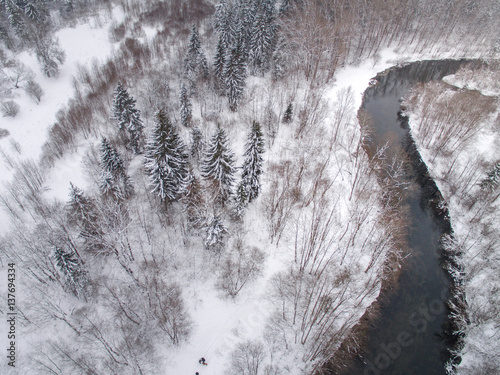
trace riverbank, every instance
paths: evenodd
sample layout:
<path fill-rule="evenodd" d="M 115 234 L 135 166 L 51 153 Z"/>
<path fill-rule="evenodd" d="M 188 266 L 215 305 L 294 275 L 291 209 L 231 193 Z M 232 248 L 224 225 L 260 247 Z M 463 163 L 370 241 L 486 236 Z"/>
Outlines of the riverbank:
<path fill-rule="evenodd" d="M 443 238 L 443 245 L 453 261 L 449 271 L 456 285 L 461 286 L 454 292 L 456 299 L 450 305 L 456 324 L 452 329 L 455 336 L 464 337 L 463 345 L 456 348 L 454 352 L 458 366 L 455 370 L 457 374 L 484 373 L 496 373 L 500 372 L 499 315 L 500 300 L 498 296 L 500 253 L 498 224 L 500 216 L 497 188 L 487 191 L 482 187 L 482 183 L 497 162 L 500 148 L 500 135 L 498 123 L 500 91 L 497 86 L 498 70 L 493 63 L 476 70 L 463 69 L 445 79 L 447 84 L 427 84 L 416 89 L 404 102 L 409 116 L 411 131 L 421 155 L 444 198 L 443 206 L 449 209 L 453 234 Z M 448 371 L 454 371 L 450 364 Z"/>

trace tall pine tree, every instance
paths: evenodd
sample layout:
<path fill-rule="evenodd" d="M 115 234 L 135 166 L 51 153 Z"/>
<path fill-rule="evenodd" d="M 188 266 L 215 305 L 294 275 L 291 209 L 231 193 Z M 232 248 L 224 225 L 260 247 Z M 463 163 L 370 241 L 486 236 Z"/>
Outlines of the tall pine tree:
<path fill-rule="evenodd" d="M 217 45 L 216 54 L 214 60 L 214 87 L 216 91 L 220 94 L 224 94 L 226 89 L 224 80 L 224 76 L 227 56 L 227 46 L 224 41 L 222 37 L 220 37 Z"/>
<path fill-rule="evenodd" d="M 127 144 L 136 153 L 140 153 L 143 137 L 143 132 L 144 126 L 141 119 L 139 110 L 135 108 L 136 101 L 121 84 L 118 84 L 114 94 L 113 103 L 113 118 L 118 121 L 120 131 Z"/>
<path fill-rule="evenodd" d="M 192 25 L 192 31 L 190 37 L 188 49 L 185 61 L 185 67 L 187 79 L 191 82 L 191 88 L 195 87 L 195 83 L 199 76 L 205 79 L 207 79 L 209 75 L 209 70 L 207 60 L 205 54 L 201 48 L 201 44 L 199 39 L 199 35 L 195 25 Z"/>
<path fill-rule="evenodd" d="M 244 194 L 249 203 L 256 198 L 257 198 L 261 190 L 260 176 L 263 172 L 263 163 L 264 143 L 263 136 L 260 125 L 257 121 L 253 121 L 252 127 L 248 139 L 244 155 L 245 157 L 244 163 L 242 169 L 242 174 L 241 189 L 243 190 L 240 194 Z"/>
<path fill-rule="evenodd" d="M 482 180 L 480 184 L 481 188 L 489 192 L 493 192 L 500 184 L 500 161 L 495 164 L 493 169 L 488 173 L 486 178 Z"/>
<path fill-rule="evenodd" d="M 173 201 L 178 199 L 183 191 L 187 176 L 187 154 L 185 150 L 185 146 L 176 131 L 175 127 L 169 120 L 165 112 L 161 110 L 156 115 L 156 122 L 151 136 L 146 145 L 145 158 L 145 167 L 149 176 L 152 192 L 156 193 L 162 201 Z"/>
<path fill-rule="evenodd" d="M 276 33 L 276 28 L 274 24 L 274 15 L 272 5 L 266 0 L 264 0 L 256 6 L 256 14 L 251 32 L 248 50 L 250 54 L 249 59 L 251 63 L 251 69 L 253 74 L 260 74 L 266 72 L 270 66 L 270 62 L 275 45 Z"/>
<path fill-rule="evenodd" d="M 101 158 L 100 163 L 101 169 L 100 190 L 105 197 L 112 197 L 115 201 L 120 201 L 124 199 L 128 199 L 134 192 L 132 179 L 127 174 L 123 161 L 115 147 L 114 147 L 108 142 L 106 138 L 102 138 L 101 145 Z"/>
<path fill-rule="evenodd" d="M 181 121 L 182 125 L 186 127 L 190 127 L 192 118 L 192 107 L 188 94 L 187 90 L 184 84 L 181 85 L 180 103 L 180 107 Z"/>
<path fill-rule="evenodd" d="M 226 89 L 226 93 L 228 97 L 229 105 L 231 111 L 236 111 L 242 96 L 246 77 L 246 64 L 242 48 L 241 40 L 239 41 L 236 47 L 232 49 L 227 61 L 224 71 L 224 82 Z"/>
<path fill-rule="evenodd" d="M 54 246 L 54 257 L 57 267 L 59 268 L 65 279 L 67 287 L 78 297 L 85 296 L 85 289 L 88 282 L 87 275 L 83 268 L 83 266 L 81 262 L 74 252 L 64 250 L 62 247 Z"/>
<path fill-rule="evenodd" d="M 212 138 L 204 156 L 202 163 L 201 170 L 203 177 L 211 180 L 215 185 L 218 202 L 224 204 L 230 196 L 231 196 L 235 170 L 234 163 L 234 154 L 229 148 L 226 134 L 224 130 L 219 127 Z"/>
<path fill-rule="evenodd" d="M 182 200 L 184 204 L 184 212 L 186 215 L 188 224 L 192 228 L 200 228 L 204 221 L 204 204 L 203 197 L 201 193 L 201 185 L 198 177 L 191 170 L 188 174 L 186 185 L 185 193 Z"/>
<path fill-rule="evenodd" d="M 85 194 L 82 190 L 70 183 L 70 199 L 67 205 L 69 218 L 70 223 L 78 225 L 80 229 L 80 236 L 85 240 L 85 250 L 94 254 L 101 254 L 108 253 L 105 243 L 104 232 L 101 226 L 101 218 L 98 212 L 97 206 L 93 200 Z"/>
<path fill-rule="evenodd" d="M 191 131 L 191 140 L 192 138 L 190 152 L 192 159 L 193 157 L 196 162 L 198 162 L 203 153 L 204 145 L 202 134 L 199 128 L 198 127 L 194 127 Z"/>

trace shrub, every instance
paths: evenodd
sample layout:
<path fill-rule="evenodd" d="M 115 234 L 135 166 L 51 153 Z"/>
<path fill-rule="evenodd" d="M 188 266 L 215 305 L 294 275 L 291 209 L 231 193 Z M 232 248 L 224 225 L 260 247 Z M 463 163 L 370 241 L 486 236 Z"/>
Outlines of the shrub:
<path fill-rule="evenodd" d="M 225 255 L 222 260 L 221 269 L 218 279 L 218 286 L 228 294 L 233 297 L 237 295 L 246 284 L 260 274 L 265 257 L 264 253 L 256 247 L 248 248 L 243 246 L 243 242 L 239 239 L 238 239 L 232 251 Z"/>
<path fill-rule="evenodd" d="M 123 24 L 123 22 L 119 24 L 115 21 L 110 25 L 109 32 L 109 37 L 110 41 L 114 43 L 119 42 L 125 37 L 126 31 L 126 27 L 124 22 Z"/>
<path fill-rule="evenodd" d="M 43 90 L 40 85 L 36 82 L 32 80 L 29 80 L 24 88 L 25 92 L 33 99 L 34 99 L 37 104 L 40 102 L 41 98 L 44 93 Z"/>
<path fill-rule="evenodd" d="M 0 109 L 3 114 L 4 117 L 16 117 L 19 111 L 20 107 L 17 103 L 11 100 L 10 100 L 1 104 L 1 108 Z"/>

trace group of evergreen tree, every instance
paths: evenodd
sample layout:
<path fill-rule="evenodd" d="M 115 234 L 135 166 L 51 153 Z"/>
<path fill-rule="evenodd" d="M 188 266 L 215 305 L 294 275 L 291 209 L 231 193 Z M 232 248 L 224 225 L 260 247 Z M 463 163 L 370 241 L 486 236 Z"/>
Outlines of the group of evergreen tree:
<path fill-rule="evenodd" d="M 259 123 L 254 121 L 247 141 L 244 155 L 245 159 L 242 168 L 241 182 L 237 185 L 236 192 L 232 192 L 235 181 L 235 168 L 234 154 L 229 147 L 226 132 L 219 126 L 212 138 L 203 158 L 201 168 L 202 176 L 209 180 L 213 183 L 216 194 L 217 201 L 223 204 L 233 196 L 237 213 L 241 214 L 242 209 L 259 195 L 261 189 L 260 176 L 263 171 L 263 162 L 264 144 L 262 131 Z"/>
<path fill-rule="evenodd" d="M 49 10 L 47 6 L 47 1 L 39 0 L 4 0 L 0 2 L 0 7 L 3 11 L 3 15 L 8 21 L 9 29 L 13 31 L 19 37 L 24 38 L 28 36 L 29 30 L 26 25 L 36 24 L 40 25 L 46 23 L 48 20 Z M 6 35 L 9 32 L 5 29 L 5 25 L 2 25 Z"/>
<path fill-rule="evenodd" d="M 228 97 L 230 109 L 235 111 L 242 97 L 248 66 L 252 74 L 263 74 L 271 68 L 272 57 L 277 45 L 277 29 L 275 9 L 275 0 L 255 0 L 247 1 L 241 0 L 232 5 L 223 0 L 217 5 L 214 24 L 219 36 L 214 62 L 214 83 L 216 90 Z"/>
<path fill-rule="evenodd" d="M 140 112 L 135 106 L 136 102 L 134 98 L 127 91 L 122 84 L 119 83 L 114 93 L 113 104 L 113 118 L 118 121 L 120 133 L 125 142 L 135 153 L 139 153 L 142 149 L 143 133 L 144 126 L 141 119 Z"/>

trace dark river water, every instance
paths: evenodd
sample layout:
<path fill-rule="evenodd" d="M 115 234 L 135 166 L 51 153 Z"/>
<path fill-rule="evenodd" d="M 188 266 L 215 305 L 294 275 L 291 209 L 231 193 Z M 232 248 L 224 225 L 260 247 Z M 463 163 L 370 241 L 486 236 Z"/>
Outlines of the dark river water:
<path fill-rule="evenodd" d="M 411 254 L 405 259 L 402 272 L 396 290 L 385 294 L 385 298 L 380 299 L 380 314 L 371 323 L 367 333 L 368 337 L 364 350 L 357 358 L 352 368 L 345 374 L 362 375 L 422 375 L 445 374 L 445 364 L 448 359 L 447 348 L 452 340 L 444 331 L 450 326 L 445 305 L 449 295 L 450 284 L 446 274 L 443 270 L 439 240 L 441 235 L 451 230 L 446 215 L 436 209 L 436 201 L 440 196 L 435 184 L 428 176 L 426 167 L 421 160 L 408 133 L 407 120 L 397 115 L 400 110 L 400 100 L 415 83 L 441 79 L 446 75 L 454 73 L 464 61 L 441 60 L 412 63 L 403 67 L 393 68 L 377 76 L 379 83 L 365 91 L 362 109 L 372 116 L 374 131 L 372 144 L 380 144 L 391 139 L 392 148 L 402 148 L 409 154 L 412 166 L 409 170 L 407 178 L 417 182 L 417 189 L 408 197 L 409 213 L 409 243 Z"/>

